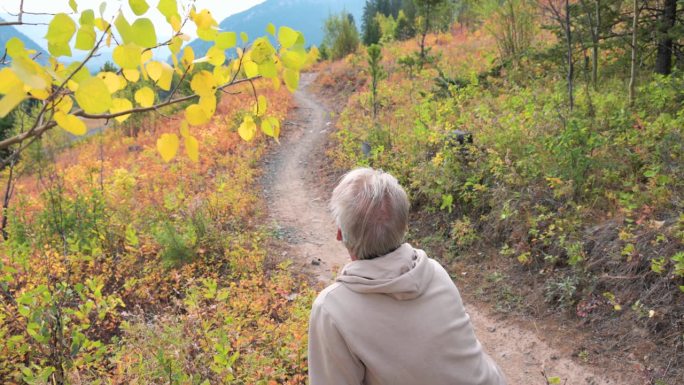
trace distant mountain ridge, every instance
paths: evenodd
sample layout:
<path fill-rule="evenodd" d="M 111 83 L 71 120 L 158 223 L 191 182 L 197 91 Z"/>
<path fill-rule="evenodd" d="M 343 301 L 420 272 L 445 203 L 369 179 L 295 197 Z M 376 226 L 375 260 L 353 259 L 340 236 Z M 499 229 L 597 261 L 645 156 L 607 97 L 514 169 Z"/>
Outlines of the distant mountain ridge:
<path fill-rule="evenodd" d="M 5 53 L 5 48 L 7 41 L 14 37 L 19 38 L 24 44 L 27 49 L 34 50 L 40 53 L 38 61 L 47 60 L 47 56 L 43 48 L 39 46 L 36 42 L 21 32 L 14 26 L 2 26 L 0 29 L 0 56 Z M 0 17 L 0 22 L 6 21 Z"/>
<path fill-rule="evenodd" d="M 365 3 L 365 0 L 268 0 L 245 11 L 232 15 L 220 22 L 219 28 L 224 31 L 246 32 L 250 40 L 267 34 L 265 30 L 268 23 L 272 23 L 277 27 L 285 25 L 302 32 L 306 40 L 307 46 L 321 44 L 324 35 L 323 30 L 324 21 L 329 15 L 338 13 L 344 10 L 353 16 L 357 26 L 359 29 Z M 213 43 L 196 39 L 190 43 L 197 57 L 203 56 Z"/>

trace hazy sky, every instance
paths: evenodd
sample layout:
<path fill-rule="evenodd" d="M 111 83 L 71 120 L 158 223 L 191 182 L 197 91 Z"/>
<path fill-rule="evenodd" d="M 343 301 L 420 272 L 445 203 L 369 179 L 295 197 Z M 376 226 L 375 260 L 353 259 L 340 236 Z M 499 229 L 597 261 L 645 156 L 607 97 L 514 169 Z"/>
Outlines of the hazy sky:
<path fill-rule="evenodd" d="M 198 10 L 205 8 L 210 10 L 217 22 L 221 22 L 224 18 L 247 9 L 266 0 L 195 0 L 195 5 Z M 57 13 L 61 12 L 72 13 L 68 4 L 68 0 L 24 0 L 24 12 Z M 146 0 L 150 8 L 142 17 L 150 18 L 155 25 L 159 27 L 157 34 L 159 39 L 171 36 L 171 27 L 156 8 L 159 0 Z M 18 26 L 20 30 L 42 46 L 46 44 L 43 38 L 47 27 L 43 26 Z M 20 0 L 0 0 L 0 17 L 11 20 L 16 19 L 9 15 L 18 13 Z M 107 5 L 104 18 L 108 20 L 121 8 L 128 9 L 128 0 L 106 0 Z M 84 9 L 93 9 L 97 12 L 102 0 L 76 0 L 79 12 Z M 24 21 L 43 22 L 49 21 L 49 17 L 25 15 Z M 185 27 L 183 31 L 192 37 L 197 37 L 194 28 Z M 189 0 L 178 0 L 179 8 L 183 4 L 187 5 L 193 2 Z M 135 17 L 131 12 L 125 12 L 125 16 L 129 19 Z M 74 15 L 76 21 L 78 16 Z"/>

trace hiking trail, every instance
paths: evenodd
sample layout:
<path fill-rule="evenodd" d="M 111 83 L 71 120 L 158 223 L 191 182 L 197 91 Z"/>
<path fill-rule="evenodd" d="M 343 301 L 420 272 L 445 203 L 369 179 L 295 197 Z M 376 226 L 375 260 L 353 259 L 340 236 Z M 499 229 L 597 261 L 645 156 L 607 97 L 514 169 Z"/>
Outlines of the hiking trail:
<path fill-rule="evenodd" d="M 296 266 L 318 277 L 321 288 L 331 281 L 336 273 L 349 259 L 346 249 L 335 239 L 336 229 L 327 207 L 331 191 L 323 191 L 324 182 L 320 178 L 316 164 L 316 156 L 323 157 L 323 149 L 329 134 L 334 129 L 329 113 L 308 88 L 317 74 L 302 74 L 300 88 L 295 94 L 296 107 L 284 124 L 282 143 L 265 160 L 265 173 L 262 183 L 267 197 L 269 218 L 278 237 L 284 240 L 286 245 L 282 257 L 291 259 Z M 625 363 L 617 363 L 611 367 L 598 367 L 582 364 L 572 358 L 572 352 L 565 344 L 562 335 L 572 335 L 568 332 L 546 335 L 538 330 L 536 321 L 532 319 L 521 320 L 496 314 L 485 308 L 469 302 L 464 298 L 466 310 L 470 315 L 478 338 L 487 352 L 503 370 L 510 385 L 546 384 L 541 370 L 549 377 L 561 377 L 561 384 L 572 385 L 635 385 L 644 383 L 635 369 L 629 373 L 624 370 Z"/>

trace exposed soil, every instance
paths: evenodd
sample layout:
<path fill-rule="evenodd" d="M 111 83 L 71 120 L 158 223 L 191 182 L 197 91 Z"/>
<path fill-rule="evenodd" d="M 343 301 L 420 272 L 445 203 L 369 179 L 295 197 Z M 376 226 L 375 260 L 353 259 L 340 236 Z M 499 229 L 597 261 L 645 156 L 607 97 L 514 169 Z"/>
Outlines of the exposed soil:
<path fill-rule="evenodd" d="M 326 109 L 307 88 L 315 78 L 315 74 L 302 74 L 301 88 L 295 95 L 297 106 L 286 123 L 286 134 L 282 144 L 265 161 L 266 173 L 263 182 L 268 204 L 269 216 L 275 233 L 282 240 L 283 256 L 290 259 L 295 266 L 317 277 L 322 285 L 330 282 L 341 266 L 348 262 L 348 254 L 341 244 L 335 240 L 336 229 L 327 209 L 329 192 L 322 189 L 330 186 L 329 177 L 321 173 L 321 162 L 325 162 L 324 149 L 333 125 Z M 573 358 L 573 349 L 567 347 L 572 339 L 584 337 L 570 331 L 558 331 L 553 327 L 538 327 L 536 320 L 521 320 L 494 314 L 486 305 L 468 301 L 471 296 L 465 295 L 466 307 L 474 325 L 478 336 L 485 349 L 497 362 L 506 374 L 510 385 L 546 384 L 542 371 L 548 376 L 559 376 L 566 385 L 630 385 L 643 384 L 644 380 L 635 369 L 632 373 L 623 362 L 597 367 L 584 364 Z"/>

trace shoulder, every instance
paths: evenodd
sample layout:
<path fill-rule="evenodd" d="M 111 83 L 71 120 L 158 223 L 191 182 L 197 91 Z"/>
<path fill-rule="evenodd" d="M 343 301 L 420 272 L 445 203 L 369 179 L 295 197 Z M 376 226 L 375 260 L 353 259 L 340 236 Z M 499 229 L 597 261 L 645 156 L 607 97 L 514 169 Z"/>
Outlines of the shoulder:
<path fill-rule="evenodd" d="M 314 301 L 312 307 L 314 309 L 320 309 L 325 308 L 326 304 L 330 302 L 330 298 L 335 296 L 337 291 L 339 291 L 343 284 L 337 282 L 330 285 L 320 292 Z"/>

